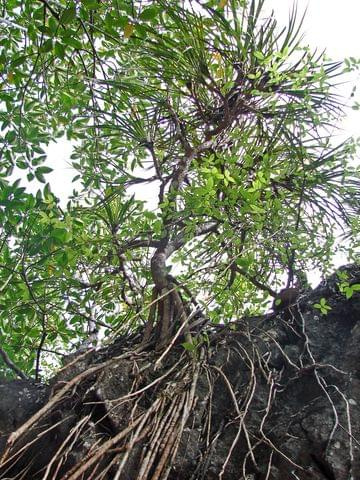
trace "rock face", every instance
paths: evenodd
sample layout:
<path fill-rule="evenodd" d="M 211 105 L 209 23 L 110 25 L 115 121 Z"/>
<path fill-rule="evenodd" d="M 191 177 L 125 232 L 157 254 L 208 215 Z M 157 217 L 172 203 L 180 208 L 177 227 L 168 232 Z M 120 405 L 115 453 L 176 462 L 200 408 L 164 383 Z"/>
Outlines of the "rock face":
<path fill-rule="evenodd" d="M 44 405 L 48 396 L 48 388 L 43 385 L 36 384 L 32 382 L 24 380 L 18 380 L 8 381 L 0 378 L 0 452 L 5 448 L 6 438 L 12 431 L 22 424 L 38 410 Z"/>
<path fill-rule="evenodd" d="M 243 319 L 223 327 L 209 327 L 196 351 L 189 353 L 177 344 L 162 359 L 159 352 L 138 350 L 139 338 L 124 343 L 123 339 L 100 351 L 91 351 L 70 363 L 54 377 L 50 386 L 38 386 L 24 381 L 0 382 L 0 447 L 3 454 L 0 478 L 19 478 L 38 479 L 160 479 L 285 480 L 289 479 L 338 480 L 360 480 L 360 294 L 355 292 L 348 300 L 339 289 L 339 279 L 335 273 L 315 289 L 300 295 L 295 305 L 273 314 Z M 349 285 L 360 283 L 360 266 L 350 265 L 339 269 L 347 273 Z M 326 315 L 313 306 L 323 298 L 331 308 Z M 31 417 L 41 407 L 39 418 Z"/>
<path fill-rule="evenodd" d="M 299 288 L 291 287 L 289 288 L 285 288 L 281 290 L 275 299 L 273 305 L 273 310 L 275 311 L 279 311 L 294 304 L 297 300 L 300 294 Z"/>

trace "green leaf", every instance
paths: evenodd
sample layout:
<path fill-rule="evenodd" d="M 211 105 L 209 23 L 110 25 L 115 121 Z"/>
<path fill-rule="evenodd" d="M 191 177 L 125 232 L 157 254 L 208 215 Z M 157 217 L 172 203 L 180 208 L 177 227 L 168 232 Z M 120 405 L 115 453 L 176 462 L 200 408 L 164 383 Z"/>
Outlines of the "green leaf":
<path fill-rule="evenodd" d="M 52 172 L 53 170 L 52 168 L 45 166 L 40 166 L 42 167 L 38 167 L 36 171 L 41 174 L 46 174 Z"/>
<path fill-rule="evenodd" d="M 46 183 L 45 177 L 44 177 L 42 172 L 40 170 L 41 167 L 40 167 L 35 170 L 35 176 L 38 181 L 42 183 Z"/>
<path fill-rule="evenodd" d="M 255 51 L 253 54 L 257 59 L 262 60 L 265 58 L 262 52 L 258 51 Z"/>
<path fill-rule="evenodd" d="M 11 65 L 13 67 L 15 67 L 21 65 L 27 61 L 28 57 L 27 55 L 22 55 L 12 60 Z"/>
<path fill-rule="evenodd" d="M 68 230 L 56 228 L 58 229 L 54 229 L 51 233 L 51 237 L 52 237 L 58 240 L 62 243 L 66 243 L 68 236 L 68 232 L 66 231 Z"/>
<path fill-rule="evenodd" d="M 16 138 L 16 132 L 14 130 L 10 130 L 10 132 L 9 130 L 5 136 L 5 139 L 10 143 L 14 142 L 14 141 Z"/>
<path fill-rule="evenodd" d="M 345 289 L 345 293 L 346 299 L 350 299 L 353 295 L 353 289 L 352 287 L 348 287 Z"/>
<path fill-rule="evenodd" d="M 46 53 L 52 50 L 53 47 L 53 43 L 52 39 L 47 39 L 42 45 L 40 49 L 40 50 L 42 53 Z"/>
<path fill-rule="evenodd" d="M 55 34 L 59 26 L 57 21 L 54 17 L 50 17 L 48 21 L 48 24 L 50 29 L 53 35 L 54 34 Z"/>
<path fill-rule="evenodd" d="M 65 44 L 71 46 L 76 49 L 82 49 L 83 45 L 79 39 L 75 38 L 75 31 L 73 37 L 69 37 L 63 38 L 64 45 Z"/>
<path fill-rule="evenodd" d="M 322 314 L 327 315 L 328 311 L 332 309 L 331 308 L 328 304 L 327 306 L 326 300 L 325 298 L 321 298 L 319 302 L 313 305 L 315 308 L 319 309 Z"/>
<path fill-rule="evenodd" d="M 128 16 L 122 15 L 117 15 L 115 19 L 111 16 L 107 17 L 109 24 L 110 22 L 112 26 L 115 24 L 122 28 L 124 28 L 128 23 Z"/>
<path fill-rule="evenodd" d="M 65 46 L 59 42 L 56 42 L 54 47 L 54 51 L 55 55 L 59 58 L 62 59 L 65 57 L 66 49 L 65 51 Z"/>
<path fill-rule="evenodd" d="M 98 1 L 99 0 L 81 0 L 81 2 L 84 6 L 85 8 L 89 10 L 93 10 L 98 9 L 100 5 Z"/>
<path fill-rule="evenodd" d="M 188 351 L 193 352 L 196 350 L 196 345 L 192 343 L 188 342 L 184 342 L 180 345 L 182 345 L 184 349 Z"/>
<path fill-rule="evenodd" d="M 64 25 L 71 23 L 76 17 L 76 9 L 74 5 L 73 7 L 67 8 L 63 11 L 60 17 L 60 23 Z"/>
<path fill-rule="evenodd" d="M 143 9 L 139 17 L 142 20 L 146 21 L 150 21 L 154 19 L 159 13 L 160 12 L 160 8 L 155 6 L 153 6 Z"/>

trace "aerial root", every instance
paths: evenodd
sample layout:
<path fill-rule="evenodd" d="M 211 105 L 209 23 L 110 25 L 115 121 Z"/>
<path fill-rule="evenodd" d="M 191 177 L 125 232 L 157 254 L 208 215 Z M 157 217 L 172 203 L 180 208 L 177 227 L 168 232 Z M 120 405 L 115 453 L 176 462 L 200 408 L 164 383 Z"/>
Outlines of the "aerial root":
<path fill-rule="evenodd" d="M 192 343 L 192 338 L 189 326 L 189 320 L 191 317 L 191 312 L 187 303 L 182 298 L 178 290 L 179 287 L 169 281 L 167 286 L 160 291 L 155 286 L 153 289 L 147 323 L 144 332 L 142 343 L 144 345 L 150 342 L 152 336 L 155 331 L 156 343 L 156 349 L 159 351 L 166 347 L 169 343 L 176 330 L 178 332 L 180 331 L 186 342 Z"/>
<path fill-rule="evenodd" d="M 349 431 L 349 458 L 354 459 L 353 445 L 357 442 L 352 432 L 349 402 L 341 390 L 327 383 L 325 374 L 327 369 L 340 376 L 344 373 L 327 365 L 317 364 L 306 334 L 306 323 L 302 321 L 303 345 L 307 351 L 307 359 L 315 362 L 309 370 L 304 358 L 290 358 L 278 342 L 266 330 L 244 328 L 228 335 L 213 333 L 214 338 L 209 343 L 198 344 L 192 356 L 175 342 L 176 333 L 162 353 L 138 348 L 98 364 L 94 364 L 66 381 L 45 406 L 10 436 L 0 469 L 0 478 L 18 479 L 20 469 L 25 479 L 33 467 L 32 452 L 47 434 L 60 431 L 67 431 L 48 459 L 39 470 L 35 480 L 97 480 L 120 479 L 131 470 L 133 480 L 164 480 L 175 477 L 173 468 L 180 468 L 189 437 L 198 447 L 196 464 L 192 466 L 192 480 L 206 479 L 210 468 L 216 468 L 220 479 L 228 478 L 235 458 L 243 480 L 251 473 L 260 473 L 267 479 L 272 478 L 274 469 L 281 461 L 300 476 L 304 467 L 287 452 L 282 441 L 273 435 L 274 427 L 273 418 L 279 418 L 276 408 L 284 388 L 302 381 L 301 372 L 306 370 L 306 377 L 311 375 L 333 413 L 334 424 L 330 430 L 327 449 L 331 448 L 342 428 Z M 121 378 L 121 389 L 128 379 L 123 372 L 129 372 L 129 388 L 117 397 L 107 398 L 89 397 L 90 393 L 101 389 L 103 378 L 117 382 Z M 270 366 L 267 353 L 274 348 L 282 355 L 284 367 L 276 371 Z M 180 313 L 179 299 L 167 290 L 167 298 Z M 79 446 L 85 444 L 88 438 L 92 439 L 81 455 L 76 456 Z M 78 412 L 76 420 L 68 427 L 64 427 L 74 411 Z M 153 298 L 156 308 L 152 310 L 159 314 L 159 291 Z M 54 423 L 52 414 L 57 411 L 63 412 L 61 419 Z M 346 415 L 340 410 L 336 395 L 346 407 Z M 93 413 L 101 403 L 101 414 Z M 120 421 L 113 414 L 118 408 Z M 295 419 L 301 412 L 296 411 L 291 415 Z M 214 466 L 214 456 L 221 462 Z M 278 422 L 293 422 L 290 418 Z M 223 451 L 222 457 L 214 452 Z M 107 430 L 102 429 L 107 420 Z M 304 411 L 310 406 L 305 403 Z"/>

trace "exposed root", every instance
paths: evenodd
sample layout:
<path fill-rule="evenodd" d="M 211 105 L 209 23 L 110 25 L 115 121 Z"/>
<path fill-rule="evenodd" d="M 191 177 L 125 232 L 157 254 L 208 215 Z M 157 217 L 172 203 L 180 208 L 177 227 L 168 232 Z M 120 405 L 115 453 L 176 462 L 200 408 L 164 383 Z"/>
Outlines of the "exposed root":
<path fill-rule="evenodd" d="M 143 345 L 104 361 L 104 352 L 96 352 L 92 364 L 73 374 L 74 362 L 60 372 L 60 389 L 54 391 L 47 404 L 9 436 L 0 467 L 1 479 L 32 478 L 36 480 L 121 480 L 130 476 L 133 480 L 202 479 L 213 478 L 224 479 L 239 478 L 277 478 L 274 473 L 279 466 L 289 474 L 294 471 L 295 478 L 305 479 L 306 464 L 302 456 L 293 456 L 287 447 L 292 438 L 300 444 L 308 441 L 312 431 L 293 427 L 301 419 L 306 422 L 309 406 L 317 404 L 333 413 L 333 423 L 328 429 L 328 443 L 323 452 L 324 459 L 315 459 L 314 476 L 324 463 L 335 442 L 346 439 L 350 463 L 354 461 L 354 445 L 359 445 L 354 433 L 349 402 L 340 385 L 330 384 L 326 373 L 342 378 L 347 375 L 340 369 L 317 361 L 307 334 L 305 320 L 299 311 L 292 326 L 278 322 L 278 334 L 283 328 L 300 345 L 303 354 L 296 357 L 287 351 L 275 332 L 241 321 L 233 332 L 226 328 L 208 332 L 208 341 L 202 345 L 199 338 L 191 356 L 176 341 L 183 335 L 186 323 L 183 318 L 186 313 L 183 301 L 175 290 L 163 289 L 160 294 L 154 290 L 149 323 L 160 315 L 180 324 L 179 330 L 166 340 L 168 345 L 161 353 L 145 350 Z M 299 411 L 292 411 L 287 397 L 292 388 L 296 392 L 308 378 L 317 388 Z M 190 466 L 182 467 L 188 448 L 197 450 Z M 59 441 L 52 444 L 46 457 L 37 454 L 43 450 L 49 438 L 59 437 Z M 281 357 L 282 367 L 275 368 L 271 365 L 277 355 Z M 279 416 L 278 406 L 285 411 Z"/>

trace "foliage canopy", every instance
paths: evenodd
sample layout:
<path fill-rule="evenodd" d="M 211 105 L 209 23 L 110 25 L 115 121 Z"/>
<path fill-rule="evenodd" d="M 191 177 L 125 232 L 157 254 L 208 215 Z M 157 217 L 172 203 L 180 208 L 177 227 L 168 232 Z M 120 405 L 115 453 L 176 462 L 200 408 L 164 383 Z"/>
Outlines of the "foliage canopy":
<path fill-rule="evenodd" d="M 49 353 L 63 351 L 97 325 L 106 336 L 129 332 L 148 322 L 164 342 L 173 332 L 172 325 L 199 311 L 213 322 L 227 321 L 264 310 L 269 292 L 272 296 L 286 274 L 290 284 L 300 272 L 316 267 L 327 269 L 335 250 L 335 229 L 354 230 L 359 203 L 359 182 L 356 170 L 348 165 L 356 150 L 352 140 L 334 146 L 331 136 L 342 110 L 342 101 L 333 91 L 339 75 L 347 68 L 302 45 L 295 8 L 285 29 L 279 29 L 274 18 L 263 14 L 263 0 L 193 1 L 84 0 L 80 2 L 60 0 L 3 0 L 0 43 L 0 77 L 1 171 L 0 214 L 1 227 L 0 262 L 0 347 L 9 360 L 31 375 L 55 361 Z M 64 136 L 73 142 L 72 164 L 82 185 L 63 209 L 46 182 L 46 144 Z M 35 197 L 8 178 L 15 168 L 23 170 L 31 182 L 35 178 L 45 186 Z M 138 199 L 139 188 L 147 193 L 157 207 Z"/>

